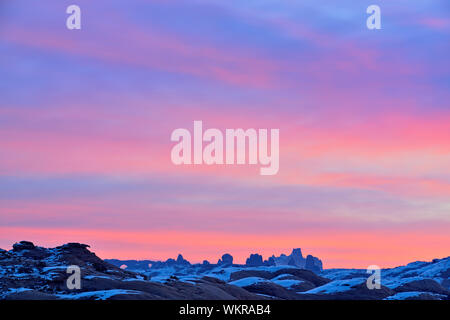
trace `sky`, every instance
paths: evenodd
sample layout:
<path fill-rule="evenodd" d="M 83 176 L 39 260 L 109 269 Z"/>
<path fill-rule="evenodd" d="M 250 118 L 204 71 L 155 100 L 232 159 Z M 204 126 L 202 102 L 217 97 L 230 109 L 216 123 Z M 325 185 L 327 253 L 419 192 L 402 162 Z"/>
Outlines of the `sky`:
<path fill-rule="evenodd" d="M 0 2 L 0 248 L 9 249 L 15 241 L 28 240 L 45 247 L 71 242 L 87 243 L 100 258 L 165 260 L 180 253 L 191 262 L 216 261 L 227 251 L 241 264 L 252 253 L 261 253 L 264 258 L 290 252 L 295 247 L 322 259 L 325 268 L 378 266 L 391 267 L 414 261 L 445 257 L 450 254 L 450 2 L 444 0 L 346 1 L 280 0 L 152 0 L 42 1 L 8 0 Z M 205 128 L 278 128 L 280 132 L 280 169 L 277 175 L 261 176 L 257 165 L 173 165 L 170 156 L 174 143 L 169 139 L 174 128 L 193 129 L 193 120 L 201 120 Z M 81 30 L 66 29 L 67 7 L 73 3 L 81 7 Z M 373 3 L 381 6 L 381 30 L 368 30 L 366 8 Z"/>

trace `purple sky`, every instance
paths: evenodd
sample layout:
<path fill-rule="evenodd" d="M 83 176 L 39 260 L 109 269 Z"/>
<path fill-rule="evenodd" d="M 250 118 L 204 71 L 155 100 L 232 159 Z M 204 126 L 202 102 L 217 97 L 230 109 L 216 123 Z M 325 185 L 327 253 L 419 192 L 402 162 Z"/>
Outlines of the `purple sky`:
<path fill-rule="evenodd" d="M 35 1 L 13 0 L 0 3 L 0 247 L 9 248 L 15 241 L 30 240 L 45 246 L 71 241 L 89 243 L 101 257 L 166 259 L 180 252 L 191 261 L 215 260 L 227 250 L 240 262 L 253 251 L 267 255 L 289 252 L 293 246 L 322 258 L 326 267 L 381 265 L 388 266 L 449 255 L 450 243 L 450 4 L 446 1 L 376 1 L 381 8 L 382 30 L 366 29 L 366 9 L 373 1 L 304 1 L 166 1 L 78 1 L 82 14 L 82 30 L 66 29 L 66 7 L 74 1 Z M 178 127 L 192 130 L 193 120 L 202 120 L 206 128 L 280 128 L 280 172 L 274 176 L 259 176 L 259 166 L 174 166 L 170 160 L 170 133 Z"/>

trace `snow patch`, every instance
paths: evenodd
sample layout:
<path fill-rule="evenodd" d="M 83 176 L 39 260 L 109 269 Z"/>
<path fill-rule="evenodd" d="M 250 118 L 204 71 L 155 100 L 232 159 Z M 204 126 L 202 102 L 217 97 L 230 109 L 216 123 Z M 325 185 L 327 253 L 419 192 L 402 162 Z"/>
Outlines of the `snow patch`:
<path fill-rule="evenodd" d="M 62 299 L 74 299 L 93 298 L 96 300 L 105 300 L 113 296 L 121 294 L 140 294 L 141 292 L 133 290 L 113 289 L 112 290 L 108 290 L 94 291 L 86 292 L 71 294 L 59 294 L 56 296 Z"/>
<path fill-rule="evenodd" d="M 246 277 L 248 278 L 244 278 L 230 282 L 229 283 L 229 284 L 241 287 L 249 286 L 257 283 L 266 282 L 271 282 L 268 280 L 263 278 L 257 277 Z"/>
<path fill-rule="evenodd" d="M 327 294 L 341 292 L 349 291 L 351 288 L 362 283 L 363 283 L 367 282 L 365 278 L 353 278 L 355 279 L 335 280 L 333 281 L 305 292 L 298 292 L 305 294 L 305 293 L 312 294 Z"/>

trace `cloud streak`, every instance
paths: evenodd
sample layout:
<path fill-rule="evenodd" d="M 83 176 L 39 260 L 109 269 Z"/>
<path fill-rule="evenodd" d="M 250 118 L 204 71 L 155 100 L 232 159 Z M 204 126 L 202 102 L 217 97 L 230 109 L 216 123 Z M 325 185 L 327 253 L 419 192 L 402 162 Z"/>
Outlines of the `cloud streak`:
<path fill-rule="evenodd" d="M 132 258 L 166 258 L 180 252 L 194 260 L 213 259 L 229 250 L 241 260 L 253 250 L 269 255 L 289 251 L 295 245 L 324 258 L 327 266 L 366 266 L 373 263 L 386 266 L 447 255 L 450 187 L 450 129 L 447 21 L 442 16 L 443 2 L 410 2 L 406 11 L 391 3 L 382 9 L 391 15 L 378 34 L 364 29 L 365 8 L 346 1 L 338 10 L 332 2 L 321 4 L 265 1 L 246 3 L 229 1 L 149 2 L 79 1 L 83 11 L 83 29 L 76 33 L 65 29 L 64 5 L 44 1 L 34 4 L 17 1 L 6 6 L 0 27 L 0 138 L 0 247 L 10 246 L 12 241 L 27 239 L 42 245 L 55 245 L 72 240 L 90 243 L 105 257 Z M 260 177 L 256 166 L 174 166 L 170 160 L 170 133 L 177 128 L 190 128 L 195 120 L 202 120 L 206 128 L 280 128 L 280 172 L 274 177 Z"/>

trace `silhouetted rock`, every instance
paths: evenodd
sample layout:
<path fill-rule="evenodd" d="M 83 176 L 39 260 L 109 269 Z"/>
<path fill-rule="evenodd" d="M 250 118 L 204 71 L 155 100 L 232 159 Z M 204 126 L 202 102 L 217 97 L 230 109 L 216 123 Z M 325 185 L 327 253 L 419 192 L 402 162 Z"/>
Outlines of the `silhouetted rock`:
<path fill-rule="evenodd" d="M 26 241 L 20 241 L 19 243 L 15 243 L 13 246 L 13 251 L 18 252 L 24 250 L 32 250 L 36 248 L 34 244 L 32 242 Z"/>
<path fill-rule="evenodd" d="M 126 264 L 126 269 L 130 271 L 149 271 L 151 266 L 156 262 L 152 260 L 128 260 L 108 259 L 103 260 L 118 267 L 120 267 Z"/>
<path fill-rule="evenodd" d="M 168 267 L 177 268 L 181 268 L 188 267 L 192 264 L 189 261 L 185 260 L 181 254 L 179 254 L 176 260 L 171 258 L 168 259 L 164 262 L 158 261 L 153 261 L 153 262 L 150 268 L 151 270 L 156 269 L 160 269 Z"/>
<path fill-rule="evenodd" d="M 177 265 L 182 266 L 189 266 L 190 264 L 190 262 L 184 259 L 182 255 L 180 254 L 179 254 L 176 261 Z"/>
<path fill-rule="evenodd" d="M 319 265 L 319 260 L 311 255 L 308 255 L 306 259 L 305 265 L 305 269 L 310 270 L 314 272 L 319 273 L 321 270 L 321 261 Z"/>
<path fill-rule="evenodd" d="M 247 258 L 246 263 L 247 266 L 253 266 L 251 267 L 262 266 L 263 264 L 263 259 L 261 255 L 257 254 L 251 254 L 249 258 Z"/>
<path fill-rule="evenodd" d="M 276 265 L 274 257 L 272 256 L 273 257 L 269 257 L 269 259 L 264 261 L 264 265 L 267 266 L 274 266 Z"/>
<path fill-rule="evenodd" d="M 233 259 L 232 255 L 231 255 L 227 253 L 226 252 L 223 256 L 222 254 L 222 264 L 227 265 L 232 265 L 233 263 Z"/>
<path fill-rule="evenodd" d="M 298 265 L 295 261 L 293 257 L 290 257 L 288 261 L 287 265 L 292 266 L 298 266 Z"/>
<path fill-rule="evenodd" d="M 271 257 L 274 262 L 274 264 L 279 266 L 286 265 L 292 266 L 296 267 L 310 270 L 318 273 L 323 270 L 323 266 L 321 260 L 309 254 L 306 259 L 303 257 L 302 252 L 300 248 L 296 248 L 292 250 L 290 255 L 282 254 L 278 257 L 273 256 Z"/>
<path fill-rule="evenodd" d="M 76 243 L 68 243 L 61 246 L 57 247 L 63 250 L 70 250 L 79 249 L 83 250 L 89 248 L 90 248 L 90 246 L 86 244 Z"/>
<path fill-rule="evenodd" d="M 290 256 L 292 256 L 291 257 L 298 266 L 304 262 L 304 258 L 302 254 L 301 248 L 294 248 L 292 252 Z"/>

